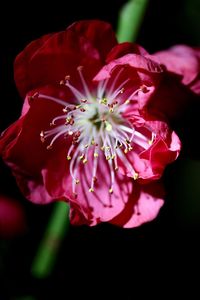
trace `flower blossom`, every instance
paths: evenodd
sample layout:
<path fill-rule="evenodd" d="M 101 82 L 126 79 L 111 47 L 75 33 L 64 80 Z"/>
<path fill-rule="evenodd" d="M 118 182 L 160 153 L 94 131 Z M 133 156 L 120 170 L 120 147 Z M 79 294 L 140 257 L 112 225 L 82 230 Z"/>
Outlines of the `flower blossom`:
<path fill-rule="evenodd" d="M 158 52 L 152 55 L 152 58 L 159 63 L 163 64 L 167 67 L 168 71 L 169 71 L 181 76 L 181 82 L 190 89 L 194 93 L 200 95 L 200 48 L 192 48 L 188 46 L 184 45 L 176 45 L 167 50 Z"/>
<path fill-rule="evenodd" d="M 125 227 L 135 227 L 155 218 L 163 204 L 163 191 L 158 182 L 166 166 L 177 158 L 181 147 L 179 139 L 175 132 L 169 128 L 168 122 L 164 115 L 160 118 L 145 109 L 154 95 L 166 70 L 161 64 L 150 58 L 148 53 L 142 47 L 129 43 L 117 44 L 115 36 L 109 24 L 99 21 L 82 21 L 73 24 L 63 32 L 47 35 L 29 44 L 17 57 L 15 63 L 15 80 L 21 96 L 25 98 L 21 117 L 3 133 L 0 143 L 0 147 L 3 159 L 12 169 L 18 184 L 25 196 L 31 201 L 42 204 L 61 199 L 70 203 L 71 210 L 70 215 L 72 224 L 80 224 L 85 223 L 92 225 L 107 221 Z"/>

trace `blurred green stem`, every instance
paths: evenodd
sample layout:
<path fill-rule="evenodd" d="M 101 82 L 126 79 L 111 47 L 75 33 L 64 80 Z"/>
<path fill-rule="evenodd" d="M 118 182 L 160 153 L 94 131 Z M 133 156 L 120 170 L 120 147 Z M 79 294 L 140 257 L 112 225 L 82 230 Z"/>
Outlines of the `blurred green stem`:
<path fill-rule="evenodd" d="M 69 205 L 65 202 L 60 201 L 55 203 L 55 206 L 51 217 L 47 227 L 46 231 L 36 254 L 35 258 L 33 262 L 31 271 L 33 276 L 38 278 L 42 278 L 46 277 L 50 274 L 55 262 L 60 245 L 63 239 L 67 232 L 69 225 Z"/>
<path fill-rule="evenodd" d="M 148 1 L 149 0 L 131 0 L 125 4 L 122 8 L 119 14 L 118 23 L 117 34 L 118 40 L 120 43 L 130 41 L 128 42 L 133 42 L 136 40 L 140 27 L 142 23 L 145 12 L 147 7 Z"/>

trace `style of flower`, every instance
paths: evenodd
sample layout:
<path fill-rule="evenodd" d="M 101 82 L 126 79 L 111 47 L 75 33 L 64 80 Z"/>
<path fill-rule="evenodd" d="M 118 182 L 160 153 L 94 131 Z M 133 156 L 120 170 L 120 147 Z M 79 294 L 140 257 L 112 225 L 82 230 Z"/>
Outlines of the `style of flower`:
<path fill-rule="evenodd" d="M 160 178 L 166 165 L 175 160 L 180 152 L 180 142 L 175 132 L 170 129 L 165 118 L 159 119 L 154 115 L 149 114 L 145 107 L 149 104 L 166 70 L 159 64 L 148 57 L 148 53 L 141 47 L 129 43 L 117 44 L 114 34 L 109 24 L 99 21 L 81 21 L 72 25 L 63 32 L 45 36 L 38 40 L 31 43 L 17 58 L 15 64 L 15 80 L 20 93 L 25 99 L 21 117 L 4 132 L 0 142 L 0 146 L 3 158 L 12 169 L 20 188 L 27 198 L 36 203 L 45 203 L 60 199 L 70 202 L 71 212 L 71 222 L 75 224 L 85 223 L 92 225 L 106 221 L 126 227 L 135 227 L 156 217 L 163 202 L 162 196 L 152 192 L 152 186 L 160 191 L 157 184 L 150 182 Z"/>

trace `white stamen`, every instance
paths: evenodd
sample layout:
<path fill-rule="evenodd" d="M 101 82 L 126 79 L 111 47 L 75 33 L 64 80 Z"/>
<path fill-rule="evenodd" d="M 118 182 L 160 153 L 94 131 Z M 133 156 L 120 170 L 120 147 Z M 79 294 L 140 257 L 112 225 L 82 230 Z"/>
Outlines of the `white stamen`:
<path fill-rule="evenodd" d="M 36 97 L 40 98 L 53 101 L 61 105 L 66 106 L 67 103 L 64 101 L 60 99 L 50 96 L 38 93 L 38 96 Z"/>
<path fill-rule="evenodd" d="M 86 82 L 82 73 L 82 69 L 83 67 L 81 66 L 77 68 L 81 81 L 82 82 L 86 97 L 88 99 L 92 100 L 92 96 L 90 92 Z"/>
<path fill-rule="evenodd" d="M 69 75 L 62 81 L 70 90 L 78 102 L 78 104 L 67 103 L 63 100 L 50 96 L 38 93 L 37 97 L 53 101 L 63 106 L 63 115 L 56 116 L 50 124 L 55 126 L 51 130 L 41 131 L 40 138 L 43 143 L 47 142 L 53 136 L 47 148 L 50 149 L 58 138 L 62 137 L 66 137 L 69 147 L 66 151 L 66 158 L 69 162 L 69 170 L 72 180 L 72 192 L 76 196 L 76 185 L 80 182 L 76 175 L 81 173 L 83 168 L 87 168 L 92 165 L 88 188 L 89 192 L 95 192 L 95 185 L 98 175 L 98 167 L 101 167 L 100 157 L 102 157 L 108 165 L 110 182 L 108 188 L 108 193 L 112 194 L 114 191 L 116 173 L 119 159 L 129 174 L 136 180 L 139 176 L 132 165 L 127 154 L 129 151 L 133 150 L 136 144 L 144 149 L 148 149 L 154 141 L 156 136 L 152 129 L 144 126 L 147 136 L 138 129 L 136 131 L 131 121 L 127 117 L 123 117 L 123 113 L 126 109 L 132 99 L 141 89 L 141 88 L 131 92 L 130 96 L 123 102 L 123 95 L 119 96 L 129 79 L 127 79 L 118 85 L 117 84 L 122 73 L 123 69 L 119 71 L 114 80 L 110 83 L 110 79 L 103 80 L 98 84 L 96 92 L 96 97 L 90 91 L 82 72 L 82 68 L 78 66 L 78 72 L 83 89 L 81 92 L 69 82 Z M 106 204 L 99 200 L 104 206 L 111 206 Z M 92 160 L 87 164 L 88 159 Z M 110 88 L 106 88 L 109 84 Z M 130 113 L 130 117 L 134 115 Z"/>
<path fill-rule="evenodd" d="M 66 81 L 65 85 L 70 89 L 73 94 L 80 103 L 81 99 L 84 99 L 85 98 L 84 94 L 83 94 L 73 86 L 68 82 L 70 81 Z"/>

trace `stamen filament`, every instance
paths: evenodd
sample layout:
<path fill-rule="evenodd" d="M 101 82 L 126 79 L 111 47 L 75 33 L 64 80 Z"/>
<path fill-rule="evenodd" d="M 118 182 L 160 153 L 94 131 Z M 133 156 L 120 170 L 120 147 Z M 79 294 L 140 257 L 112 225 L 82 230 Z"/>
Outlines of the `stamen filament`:
<path fill-rule="evenodd" d="M 138 151 L 148 149 L 154 141 L 156 135 L 152 129 L 145 124 L 135 129 L 133 120 L 128 118 L 134 118 L 134 114 L 125 110 L 131 101 L 135 101 L 134 96 L 140 91 L 145 90 L 142 87 L 130 92 L 130 96 L 124 101 L 124 97 L 120 95 L 124 90 L 125 86 L 130 79 L 129 78 L 118 84 L 119 79 L 123 72 L 123 67 L 117 74 L 112 82 L 110 78 L 100 81 L 96 89 L 96 96 L 91 92 L 83 75 L 82 67 L 77 68 L 82 86 L 81 92 L 69 82 L 70 77 L 66 76 L 62 83 L 69 88 L 73 96 L 72 103 L 68 103 L 61 99 L 43 94 L 36 93 L 36 97 L 53 101 L 65 107 L 63 110 L 64 114 L 56 116 L 52 121 L 50 125 L 56 126 L 49 130 L 41 131 L 40 138 L 43 143 L 52 137 L 46 149 L 50 149 L 58 138 L 62 137 L 69 137 L 66 142 L 70 144 L 68 149 L 66 158 L 69 162 L 69 170 L 72 180 L 72 192 L 76 197 L 76 186 L 79 182 L 78 174 L 83 171 L 83 168 L 91 168 L 89 177 L 85 183 L 89 192 L 95 192 L 95 185 L 98 175 L 98 167 L 101 165 L 99 159 L 103 157 L 104 161 L 107 165 L 109 170 L 108 179 L 108 193 L 112 194 L 115 184 L 116 172 L 118 169 L 118 159 L 127 172 L 131 174 L 132 178 L 137 179 L 139 175 L 132 165 L 127 154 L 129 151 L 134 150 L 134 146 L 139 146 L 144 149 L 136 148 Z M 109 196 L 110 203 L 106 204 L 99 200 L 104 206 L 111 207 L 111 196 Z M 87 163 L 90 158 L 91 162 Z"/>

